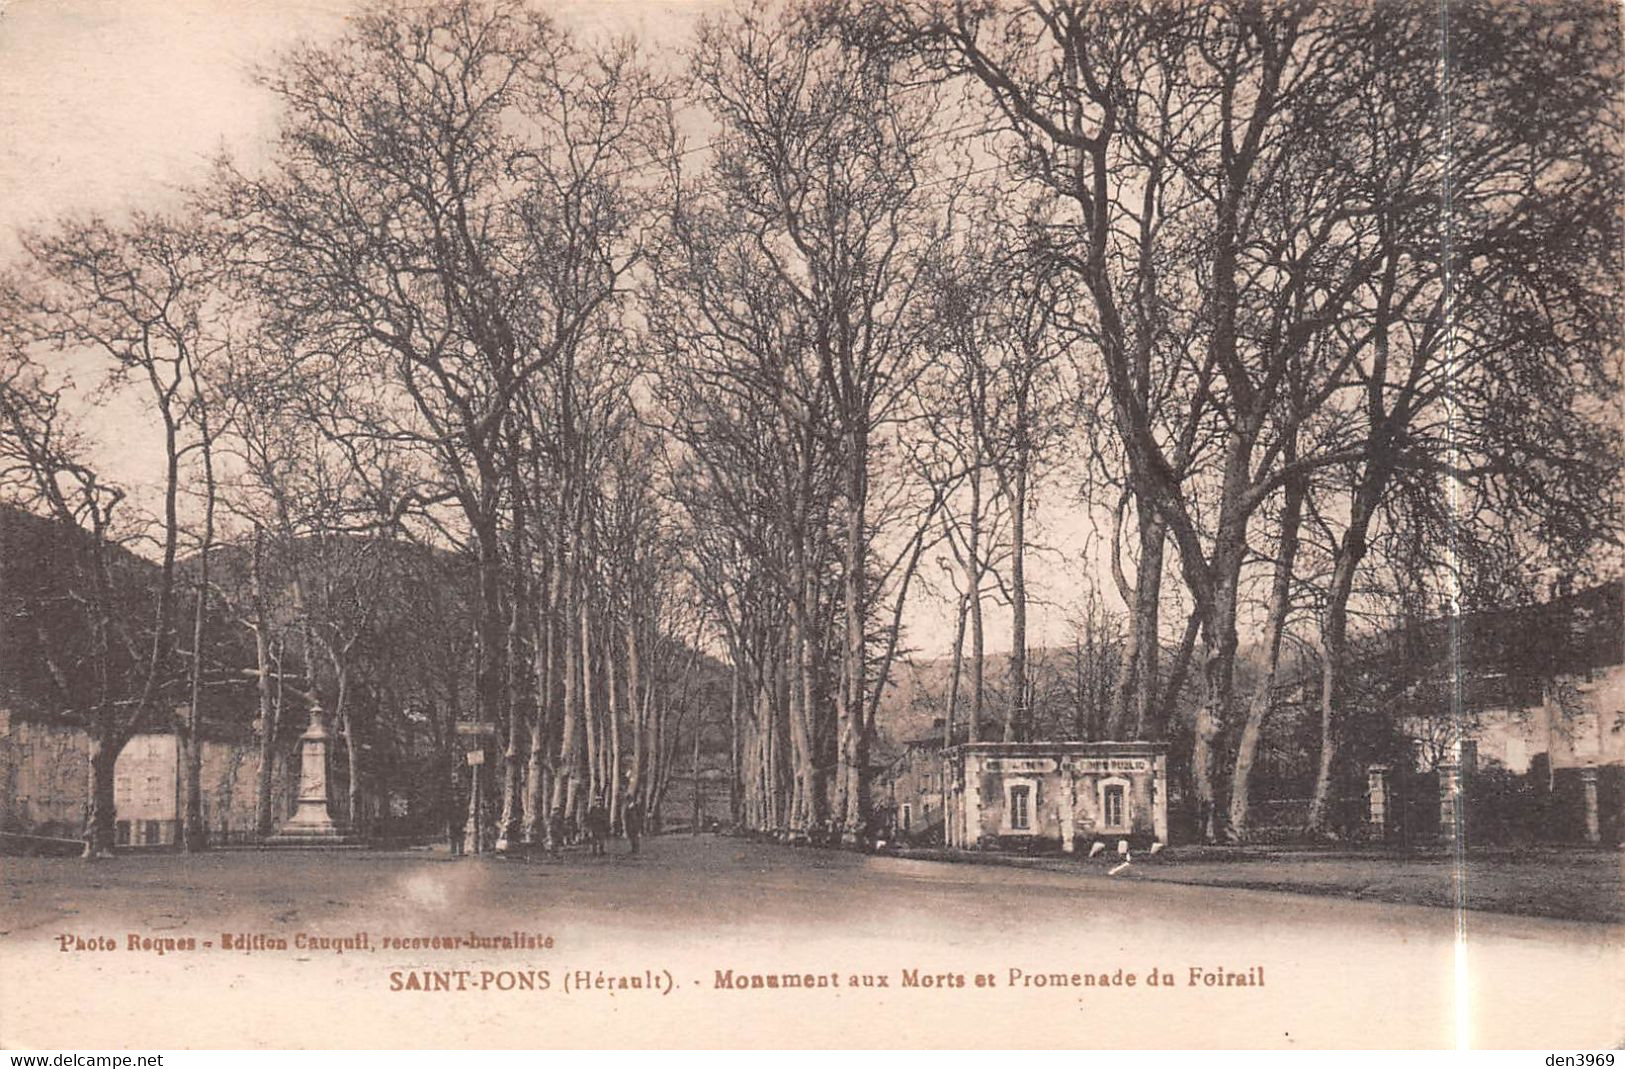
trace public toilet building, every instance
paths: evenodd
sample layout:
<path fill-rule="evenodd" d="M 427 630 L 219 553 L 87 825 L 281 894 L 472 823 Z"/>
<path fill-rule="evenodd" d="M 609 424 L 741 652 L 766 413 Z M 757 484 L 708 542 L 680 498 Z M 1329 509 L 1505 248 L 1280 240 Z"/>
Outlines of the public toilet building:
<path fill-rule="evenodd" d="M 1138 844 L 1167 840 L 1167 749 L 1161 742 L 1100 742 L 966 743 L 943 752 L 946 844 L 954 848 L 1059 849 L 1066 852 L 1087 848 L 1094 839 L 1128 839 Z"/>

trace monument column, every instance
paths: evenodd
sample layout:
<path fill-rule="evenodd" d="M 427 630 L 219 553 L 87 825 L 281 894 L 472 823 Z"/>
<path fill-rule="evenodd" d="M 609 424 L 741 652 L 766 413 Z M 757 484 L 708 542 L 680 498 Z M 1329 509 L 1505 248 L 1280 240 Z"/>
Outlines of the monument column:
<path fill-rule="evenodd" d="M 1587 842 L 1600 843 L 1599 771 L 1596 766 L 1581 768 L 1580 774 L 1583 791 L 1585 822 L 1585 837 Z"/>
<path fill-rule="evenodd" d="M 1462 815 L 1461 796 L 1462 798 L 1460 767 L 1455 764 L 1443 764 L 1438 767 L 1440 804 L 1440 824 L 1439 833 L 1442 840 L 1454 842 L 1459 836 L 1462 830 L 1460 823 Z"/>
<path fill-rule="evenodd" d="M 331 738 L 325 726 L 325 714 L 319 704 L 311 704 L 309 725 L 300 740 L 300 778 L 296 812 L 271 839 L 272 843 L 338 843 L 346 840 L 345 830 L 334 820 L 329 806 L 327 764 Z"/>
<path fill-rule="evenodd" d="M 1374 836 L 1379 839 L 1386 839 L 1388 820 L 1389 798 L 1388 775 L 1390 766 L 1383 764 L 1375 764 L 1368 767 L 1369 823 Z"/>

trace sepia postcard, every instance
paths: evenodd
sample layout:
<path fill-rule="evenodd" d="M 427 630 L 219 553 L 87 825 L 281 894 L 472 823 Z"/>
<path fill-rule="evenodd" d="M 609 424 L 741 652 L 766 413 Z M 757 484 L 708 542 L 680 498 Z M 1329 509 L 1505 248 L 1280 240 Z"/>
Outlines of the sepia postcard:
<path fill-rule="evenodd" d="M 28 1051 L 632 1048 L 1611 1049 L 1625 1042 L 1625 555 L 1620 547 L 1625 33 L 1609 0 L 288 0 L 0 0 L 0 1047 Z"/>

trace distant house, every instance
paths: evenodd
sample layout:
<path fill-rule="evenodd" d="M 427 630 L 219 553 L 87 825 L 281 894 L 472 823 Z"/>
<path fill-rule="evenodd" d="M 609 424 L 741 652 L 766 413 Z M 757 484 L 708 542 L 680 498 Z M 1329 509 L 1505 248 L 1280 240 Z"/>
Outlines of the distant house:
<path fill-rule="evenodd" d="M 0 710 L 0 828 L 7 832 L 74 839 L 82 834 L 89 800 L 89 736 L 75 725 Z M 165 846 L 177 843 L 182 802 L 179 745 L 175 733 L 155 731 L 138 734 L 129 740 L 116 762 L 114 787 L 116 843 L 121 846 Z M 213 838 L 249 838 L 254 830 L 260 755 L 257 742 L 245 732 L 234 732 L 226 725 L 214 725 L 202 742 L 201 767 L 203 821 Z M 281 753 L 272 780 L 272 811 L 278 822 L 292 812 L 294 779 Z"/>
<path fill-rule="evenodd" d="M 1409 642 L 1407 672 L 1418 681 L 1409 688 L 1403 721 L 1416 746 L 1419 766 L 1426 768 L 1453 761 L 1462 741 L 1475 742 L 1479 761 L 1494 763 L 1513 773 L 1625 765 L 1625 582 L 1615 582 L 1539 604 L 1468 615 L 1456 621 L 1436 621 L 1418 629 L 1421 637 Z"/>
<path fill-rule="evenodd" d="M 943 843 L 945 787 L 940 725 L 933 734 L 906 740 L 895 758 L 877 773 L 873 795 L 877 803 L 888 807 L 887 822 L 895 829 L 894 833 L 906 842 L 939 844 Z"/>
<path fill-rule="evenodd" d="M 1396 647 L 1375 663 L 1391 677 L 1409 680 L 1397 697 L 1399 724 L 1413 742 L 1417 772 L 1453 774 L 1457 765 L 1466 765 L 1471 810 L 1495 809 L 1500 820 L 1525 838 L 1619 842 L 1625 838 L 1625 581 L 1616 581 L 1535 604 L 1469 614 L 1453 620 L 1432 621 L 1392 636 Z"/>
<path fill-rule="evenodd" d="M 1057 849 L 1069 853 L 1097 839 L 1131 840 L 1143 844 L 1168 840 L 1168 785 L 1165 743 L 1096 741 L 1092 742 L 966 743 L 943 751 L 943 766 L 946 783 L 946 844 L 962 848 Z"/>
<path fill-rule="evenodd" d="M 1097 838 L 1130 839 L 1140 843 L 1168 840 L 1168 785 L 1166 745 L 1148 742 L 976 742 L 944 747 L 939 723 L 932 735 L 909 739 L 877 777 L 874 798 L 883 821 L 901 841 L 969 849 L 1003 849 L 1071 852 Z"/>

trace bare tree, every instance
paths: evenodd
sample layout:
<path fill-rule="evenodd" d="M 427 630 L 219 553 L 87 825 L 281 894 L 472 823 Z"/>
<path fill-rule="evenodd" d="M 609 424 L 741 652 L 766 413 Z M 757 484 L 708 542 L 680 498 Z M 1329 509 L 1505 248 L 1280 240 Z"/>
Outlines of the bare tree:
<path fill-rule="evenodd" d="M 1370 128 L 1372 99 L 1395 71 L 1402 86 L 1431 85 L 1437 65 L 1409 59 L 1432 42 L 1424 31 L 1403 42 L 1383 17 L 1364 9 L 1294 4 L 1170 4 L 1150 7 L 1058 1 L 1010 11 L 961 5 L 919 4 L 888 24 L 860 17 L 855 23 L 907 44 L 933 69 L 978 83 L 1017 141 L 1023 169 L 1069 212 L 1054 225 L 1054 257 L 1069 266 L 1089 300 L 1080 314 L 1096 344 L 1111 417 L 1142 526 L 1153 512 L 1179 550 L 1179 566 L 1199 613 L 1205 698 L 1195 715 L 1190 771 L 1202 831 L 1211 838 L 1220 831 L 1216 738 L 1231 714 L 1240 589 L 1252 519 L 1288 482 L 1360 457 L 1368 443 L 1332 430 L 1337 400 L 1362 380 L 1368 346 L 1347 344 L 1338 327 L 1363 314 L 1363 294 L 1382 271 L 1382 220 L 1397 204 L 1438 202 L 1438 176 L 1400 166 L 1356 132 Z M 1150 407 L 1145 387 L 1166 358 L 1195 386 L 1171 412 Z M 1193 468 L 1189 432 L 1212 426 L 1216 434 L 1210 462 Z M 1163 346 L 1169 318 L 1202 324 L 1188 346 Z M 1158 542 L 1142 544 L 1142 579 Z"/>
<path fill-rule="evenodd" d="M 1052 323 L 1056 299 L 1040 266 L 1021 247 L 1023 226 L 990 208 L 991 216 L 965 233 L 956 263 L 939 283 L 937 318 L 945 329 L 949 384 L 941 399 L 949 419 L 967 422 L 972 505 L 966 551 L 967 564 L 979 571 L 978 547 L 981 515 L 978 475 L 990 471 L 1008 516 L 1008 586 L 1012 625 L 1012 644 L 1008 667 L 1010 703 L 1006 708 L 1002 734 L 1006 742 L 1025 737 L 1028 731 L 1026 652 L 1028 511 L 1038 483 L 1069 433 L 1073 405 L 1063 373 L 1064 342 Z"/>
<path fill-rule="evenodd" d="M 32 400 L 25 393 L 48 387 L 26 370 L 14 379 L 8 431 L 14 454 L 32 470 L 32 499 L 59 521 L 89 533 L 92 628 L 103 664 L 104 686 L 87 724 L 91 738 L 91 790 L 86 835 L 86 857 L 108 856 L 114 841 L 113 777 L 117 756 L 133 733 L 159 724 L 164 702 L 176 699 L 177 558 L 185 532 L 181 511 L 182 484 L 200 451 L 206 462 L 213 436 L 199 379 L 216 343 L 207 310 L 214 295 L 208 241 L 201 231 L 159 216 L 138 214 L 122 227 L 97 218 L 67 219 L 52 229 L 23 235 L 30 278 L 7 286 L 3 297 L 15 318 L 11 343 L 19 361 L 28 347 L 58 355 L 81 351 L 92 353 L 105 393 L 125 392 L 156 417 L 161 431 L 160 517 L 145 532 L 159 545 L 160 565 L 149 620 L 141 624 L 116 609 L 107 550 L 113 539 L 113 511 L 125 495 L 105 485 L 64 430 L 60 390 Z M 179 727 L 185 758 L 186 819 L 183 838 L 190 849 L 202 844 L 198 775 L 200 651 L 194 634 L 193 703 Z M 106 661 L 113 640 L 132 650 L 138 642 L 146 647 L 136 676 L 117 681 Z M 212 470 L 204 463 L 205 494 L 212 495 Z"/>
<path fill-rule="evenodd" d="M 280 58 L 263 80 L 285 106 L 283 130 L 270 168 L 252 176 L 222 165 L 221 206 L 240 234 L 243 268 L 271 310 L 267 328 L 288 341 L 297 376 L 330 384 L 322 426 L 334 441 L 384 440 L 417 453 L 419 485 L 401 487 L 397 513 L 417 504 L 444 504 L 457 529 L 428 532 L 464 541 L 479 570 L 476 716 L 516 740 L 528 737 L 523 710 L 514 709 L 509 659 L 513 560 L 505 517 L 512 515 L 512 420 L 522 392 L 603 330 L 640 252 L 642 170 L 663 142 L 667 116 L 665 88 L 644 71 L 629 44 L 586 50 L 546 19 L 511 5 L 465 1 L 409 11 L 377 9 L 359 18 L 336 44 L 303 46 Z M 516 779 L 504 777 L 510 800 Z"/>
<path fill-rule="evenodd" d="M 692 63 L 700 98 L 720 128 L 713 142 L 727 194 L 761 235 L 758 246 L 775 281 L 791 302 L 819 377 L 841 465 L 839 543 L 842 555 L 843 646 L 836 709 L 839 736 L 835 809 L 853 839 L 868 819 L 868 749 L 873 730 L 868 639 L 874 591 L 869 584 L 874 534 L 870 513 L 872 467 L 921 367 L 920 274 L 937 240 L 925 187 L 924 134 L 933 116 L 928 98 L 917 93 L 905 100 L 886 68 L 843 46 L 837 28 L 811 7 L 772 13 L 758 7 L 701 25 Z"/>

